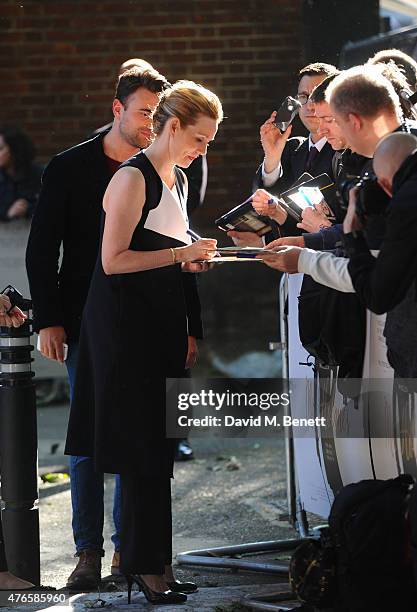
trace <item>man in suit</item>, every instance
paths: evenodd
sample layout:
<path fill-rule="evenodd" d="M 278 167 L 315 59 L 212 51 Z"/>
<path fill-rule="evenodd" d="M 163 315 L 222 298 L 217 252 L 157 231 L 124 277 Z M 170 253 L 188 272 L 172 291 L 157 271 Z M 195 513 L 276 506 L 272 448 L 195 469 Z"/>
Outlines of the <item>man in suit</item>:
<path fill-rule="evenodd" d="M 338 71 L 335 66 L 324 63 L 312 63 L 301 69 L 298 74 L 299 80 L 296 98 L 301 104 L 299 115 L 301 122 L 308 131 L 308 137 L 291 137 L 292 125 L 283 133 L 274 125 L 276 110 L 260 128 L 261 141 L 265 156 L 263 162 L 257 170 L 253 185 L 253 191 L 263 188 L 273 195 L 277 195 L 290 188 L 300 175 L 307 171 L 314 176 L 324 173 L 332 174 L 332 160 L 334 152 L 332 148 L 318 132 L 319 123 L 315 115 L 314 105 L 309 101 L 309 97 L 315 87 L 331 74 Z M 239 232 L 231 231 L 227 233 L 237 245 L 262 246 L 262 240 L 255 234 L 247 232 Z M 301 233 L 293 219 L 287 217 L 287 213 L 280 208 L 281 213 L 278 221 L 280 235 L 295 235 Z"/>
<path fill-rule="evenodd" d="M 110 128 L 92 139 L 77 145 L 55 156 L 48 165 L 44 173 L 39 202 L 33 218 L 26 256 L 27 271 L 34 308 L 34 330 L 39 332 L 41 351 L 45 356 L 60 362 L 64 361 L 64 343 L 69 344 L 68 358 L 66 362 L 71 389 L 74 383 L 81 317 L 98 251 L 103 195 L 112 176 L 121 163 L 149 144 L 152 132 L 152 114 L 159 100 L 159 95 L 169 84 L 156 70 L 145 68 L 133 68 L 119 76 L 113 107 L 114 121 Z M 74 539 L 79 560 L 67 583 L 68 588 L 80 589 L 95 588 L 101 580 L 101 558 L 103 554 L 103 476 L 96 473 L 90 457 L 70 457 L 70 468 Z M 185 294 L 190 296 L 190 335 L 201 337 L 198 297 L 192 286 L 193 275 L 184 275 L 184 281 L 191 284 Z M 119 513 L 120 500 L 116 495 L 114 507 L 115 524 Z M 118 527 L 113 539 L 117 556 L 119 544 Z M 58 271 L 60 248 L 62 244 L 63 250 L 62 262 Z"/>

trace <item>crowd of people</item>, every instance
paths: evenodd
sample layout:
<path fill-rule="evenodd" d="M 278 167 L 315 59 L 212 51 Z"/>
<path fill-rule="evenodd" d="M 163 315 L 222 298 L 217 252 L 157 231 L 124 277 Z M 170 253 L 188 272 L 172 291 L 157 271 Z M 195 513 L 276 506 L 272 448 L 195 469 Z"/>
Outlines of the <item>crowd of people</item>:
<path fill-rule="evenodd" d="M 417 148 L 417 130 L 416 115 L 410 99 L 415 88 L 416 62 L 405 54 L 393 50 L 378 54 L 365 65 L 339 72 L 325 65 L 322 74 L 322 82 L 312 91 L 307 103 L 316 113 L 316 140 L 324 137 L 336 151 L 328 164 L 327 172 L 339 187 L 333 200 L 329 204 L 334 213 L 332 221 L 318 209 L 306 207 L 300 223 L 287 228 L 288 222 L 277 198 L 261 189 L 254 196 L 254 207 L 263 214 L 269 214 L 277 220 L 276 227 L 280 237 L 270 241 L 266 248 L 273 252 L 263 260 L 277 270 L 291 273 L 302 272 L 320 285 L 345 293 L 354 293 L 359 304 L 378 314 L 387 313 L 384 335 L 386 340 L 388 358 L 397 378 L 412 378 L 416 377 L 415 326 L 415 281 L 417 273 L 417 255 L 414 244 L 415 188 L 415 160 Z M 285 159 L 283 154 L 278 165 L 282 180 L 286 173 Z M 340 299 L 338 309 L 351 308 L 351 303 Z M 264 127 L 260 129 L 262 142 L 269 136 Z M 350 176 L 350 188 L 343 198 L 342 192 Z M 276 139 L 288 138 L 289 134 L 275 134 Z M 269 149 L 268 141 L 264 146 L 266 160 Z M 408 82 L 405 75 L 410 73 L 415 76 Z M 290 138 L 282 151 L 292 145 Z M 310 133 L 311 149 L 315 138 Z M 265 177 L 265 161 L 261 170 Z"/>
<path fill-rule="evenodd" d="M 188 80 L 172 84 L 146 61 L 134 59 L 122 64 L 113 101 L 113 122 L 97 131 L 91 138 L 55 156 L 44 170 L 39 197 L 30 195 L 28 187 L 34 177 L 33 150 L 27 146 L 24 164 L 11 134 L 0 129 L 0 188 L 10 196 L 3 214 L 8 218 L 34 213 L 25 259 L 34 309 L 34 329 L 39 333 L 41 352 L 50 359 L 66 363 L 71 389 L 71 407 L 66 450 L 70 457 L 73 532 L 78 562 L 66 586 L 79 591 L 99 586 L 103 551 L 103 473 L 116 473 L 112 573 L 126 576 L 129 594 L 135 581 L 151 603 L 183 603 L 198 585 L 176 581 L 172 568 L 171 500 L 169 492 L 176 444 L 165 437 L 165 378 L 187 376 L 197 357 L 197 340 L 202 337 L 201 310 L 195 274 L 209 270 L 208 262 L 215 256 L 217 241 L 210 238 L 192 240 L 188 232 L 188 215 L 203 199 L 207 173 L 205 154 L 224 116 L 217 94 Z M 417 62 L 400 51 L 391 50 L 374 55 L 365 65 L 341 71 L 327 63 L 312 63 L 300 70 L 296 98 L 300 105 L 299 115 L 309 137 L 291 137 L 291 125 L 283 133 L 275 124 L 275 111 L 260 128 L 260 137 L 265 157 L 254 178 L 253 208 L 270 221 L 272 231 L 261 239 L 256 233 L 231 231 L 227 234 L 238 246 L 267 246 L 260 256 L 269 267 L 288 273 L 302 272 L 318 285 L 352 297 L 360 307 L 387 314 L 385 333 L 389 359 L 397 377 L 416 378 L 416 299 L 417 251 L 414 238 L 415 194 L 417 175 L 417 117 L 410 99 L 417 83 Z M 325 173 L 338 185 L 326 207 L 306 207 L 299 222 L 287 213 L 280 196 L 306 171 L 313 176 Z M 360 181 L 380 191 L 374 201 Z M 352 374 L 352 367 L 343 361 L 339 364 L 347 376 Z M 341 299 L 337 308 L 352 307 Z M 64 359 L 64 344 L 68 344 L 68 358 Z"/>

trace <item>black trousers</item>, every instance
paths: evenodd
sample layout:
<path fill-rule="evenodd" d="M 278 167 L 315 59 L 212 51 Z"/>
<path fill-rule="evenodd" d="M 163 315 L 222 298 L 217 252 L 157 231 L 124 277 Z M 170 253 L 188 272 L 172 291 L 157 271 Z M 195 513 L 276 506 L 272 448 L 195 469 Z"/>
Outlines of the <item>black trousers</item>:
<path fill-rule="evenodd" d="M 172 564 L 172 526 L 171 503 L 171 483 L 169 477 L 157 478 L 146 478 L 130 473 L 121 475 L 121 529 L 120 568 L 123 574 L 133 573 L 142 574 L 164 574 L 164 566 Z"/>
<path fill-rule="evenodd" d="M 5 549 L 3 535 L 2 527 L 1 514 L 1 510 L 0 513 L 0 572 L 4 572 L 8 570 L 6 558 L 5 553 Z"/>

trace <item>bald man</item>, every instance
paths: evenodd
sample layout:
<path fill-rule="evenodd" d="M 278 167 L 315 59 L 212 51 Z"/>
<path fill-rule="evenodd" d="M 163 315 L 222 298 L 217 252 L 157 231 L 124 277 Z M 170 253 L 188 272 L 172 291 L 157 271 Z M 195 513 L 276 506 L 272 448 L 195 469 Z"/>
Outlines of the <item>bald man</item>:
<path fill-rule="evenodd" d="M 394 133 L 382 139 L 375 152 L 373 163 L 373 167 L 379 183 L 389 196 L 392 197 L 392 188 L 393 178 L 396 173 L 405 160 L 417 150 L 417 138 L 413 134 L 401 133 Z"/>

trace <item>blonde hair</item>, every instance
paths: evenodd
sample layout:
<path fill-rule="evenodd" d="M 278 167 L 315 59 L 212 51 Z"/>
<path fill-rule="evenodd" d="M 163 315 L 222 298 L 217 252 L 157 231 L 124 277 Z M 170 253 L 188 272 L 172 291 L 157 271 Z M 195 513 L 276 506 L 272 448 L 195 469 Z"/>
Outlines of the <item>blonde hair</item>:
<path fill-rule="evenodd" d="M 175 117 L 179 119 L 182 127 L 193 125 L 197 122 L 199 115 L 207 116 L 218 122 L 223 121 L 223 111 L 221 103 L 217 95 L 206 88 L 194 82 L 185 80 L 181 80 L 176 82 L 173 86 L 164 91 L 153 116 L 154 133 L 158 135 L 161 134 L 168 119 Z"/>

